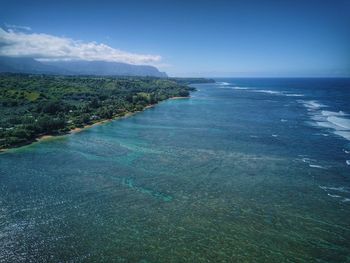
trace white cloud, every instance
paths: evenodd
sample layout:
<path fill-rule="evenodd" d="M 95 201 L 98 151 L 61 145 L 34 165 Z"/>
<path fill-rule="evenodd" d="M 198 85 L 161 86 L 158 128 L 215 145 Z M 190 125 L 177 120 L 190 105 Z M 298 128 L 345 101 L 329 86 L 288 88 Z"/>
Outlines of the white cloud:
<path fill-rule="evenodd" d="M 161 56 L 157 55 L 140 54 L 130 53 L 116 49 L 102 43 L 90 42 L 83 42 L 64 37 L 59 37 L 47 34 L 22 32 L 10 29 L 5 30 L 0 27 L 0 56 L 25 57 L 30 57 L 41 60 L 83 60 L 94 61 L 96 60 L 103 61 L 122 62 L 132 64 L 142 64 L 157 65 L 161 60 Z"/>
<path fill-rule="evenodd" d="M 30 31 L 32 30 L 31 27 L 18 25 L 5 24 L 5 27 L 9 29 L 17 30 L 21 30 Z"/>

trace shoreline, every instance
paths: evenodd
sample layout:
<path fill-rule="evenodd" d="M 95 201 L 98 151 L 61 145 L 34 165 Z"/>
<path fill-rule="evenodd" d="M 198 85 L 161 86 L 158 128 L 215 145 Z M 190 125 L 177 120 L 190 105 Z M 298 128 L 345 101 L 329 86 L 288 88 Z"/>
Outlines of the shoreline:
<path fill-rule="evenodd" d="M 20 145 L 8 148 L 0 148 L 0 154 L 7 152 L 12 149 L 17 149 L 47 140 L 55 138 L 59 138 L 63 136 L 75 134 L 96 126 L 111 122 L 112 121 L 130 117 L 138 113 L 142 112 L 146 110 L 154 107 L 160 103 L 162 101 L 158 102 L 158 103 L 145 106 L 141 111 L 130 112 L 126 112 L 125 114 L 120 116 L 116 116 L 110 119 L 106 119 L 100 120 L 94 123 L 86 125 L 82 127 L 76 127 L 72 129 L 65 133 L 59 134 L 47 134 L 41 135 L 34 139 Z M 165 100 L 164 101 L 190 98 L 190 96 L 186 97 L 181 97 L 177 96 L 179 97 L 172 97 Z"/>
<path fill-rule="evenodd" d="M 187 99 L 191 97 L 184 97 L 179 96 L 175 97 L 169 98 L 169 100 L 174 100 L 183 99 Z"/>
<path fill-rule="evenodd" d="M 117 116 L 110 119 L 104 119 L 91 124 L 86 125 L 82 127 L 76 127 L 72 129 L 67 132 L 59 134 L 48 134 L 42 135 L 26 143 L 9 148 L 4 148 L 0 149 L 0 154 L 7 152 L 10 150 L 14 149 L 18 149 L 22 147 L 24 147 L 37 143 L 51 139 L 55 139 L 60 138 L 64 136 L 70 135 L 81 132 L 90 128 L 107 123 L 112 121 L 117 120 L 124 118 L 127 118 L 137 113 L 142 112 L 147 109 L 152 107 L 155 105 L 148 105 L 141 111 L 132 112 L 128 112 L 125 114 L 121 116 Z"/>

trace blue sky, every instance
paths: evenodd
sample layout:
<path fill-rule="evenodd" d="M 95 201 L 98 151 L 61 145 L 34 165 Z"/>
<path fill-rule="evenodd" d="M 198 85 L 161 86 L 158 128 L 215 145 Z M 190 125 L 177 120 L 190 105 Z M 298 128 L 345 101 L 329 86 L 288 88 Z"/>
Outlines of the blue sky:
<path fill-rule="evenodd" d="M 133 0 L 125 1 L 64 1 L 31 1 L 1 0 L 0 25 L 7 33 L 11 30 L 12 34 L 5 36 L 20 42 L 25 37 L 31 37 L 32 41 L 42 34 L 50 36 L 52 41 L 63 39 L 72 40 L 66 45 L 73 45 L 77 49 L 80 43 L 85 43 L 91 49 L 107 52 L 103 58 L 111 53 L 117 61 L 121 56 L 134 63 L 152 64 L 167 72 L 170 76 L 215 76 L 219 77 L 240 76 L 350 76 L 350 1 L 342 0 L 331 0 L 257 1 L 252 0 L 238 1 L 166 1 L 137 1 Z M 16 48 L 25 48 L 24 44 L 17 43 Z M 45 58 L 46 53 L 38 55 Z M 21 28 L 17 26 L 23 26 L 31 28 Z M 89 57 L 95 58 L 94 54 Z"/>

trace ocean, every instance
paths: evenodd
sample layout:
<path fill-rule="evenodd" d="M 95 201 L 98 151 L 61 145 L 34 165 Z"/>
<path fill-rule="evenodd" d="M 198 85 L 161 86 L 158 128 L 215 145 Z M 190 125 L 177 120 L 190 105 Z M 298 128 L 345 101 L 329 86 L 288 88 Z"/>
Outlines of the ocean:
<path fill-rule="evenodd" d="M 88 129 L 78 133 L 47 140 L 0 154 L 0 262 L 247 262 L 350 262 L 350 79 L 226 79 L 210 84 L 195 84 L 197 90 L 187 99 L 168 100 L 133 116 Z"/>

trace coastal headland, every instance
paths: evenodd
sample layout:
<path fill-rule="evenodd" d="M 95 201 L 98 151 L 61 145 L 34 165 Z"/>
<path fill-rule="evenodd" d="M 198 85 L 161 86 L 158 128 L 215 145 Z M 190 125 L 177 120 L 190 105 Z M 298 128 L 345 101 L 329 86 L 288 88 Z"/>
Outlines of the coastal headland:
<path fill-rule="evenodd" d="M 146 77 L 124 77 L 70 76 L 44 75 L 18 74 L 0 74 L 0 113 L 1 117 L 0 124 L 0 151 L 5 151 L 10 148 L 22 146 L 57 136 L 65 135 L 78 132 L 93 126 L 102 124 L 109 121 L 129 116 L 153 106 L 160 102 L 171 98 L 176 99 L 186 98 L 196 89 L 188 85 L 193 83 L 214 82 L 209 79 L 162 78 Z"/>

